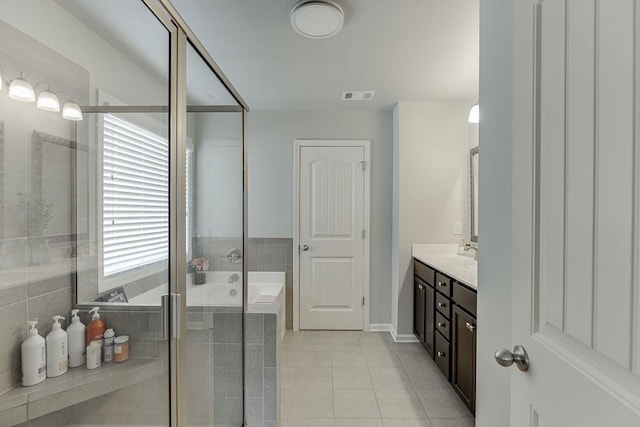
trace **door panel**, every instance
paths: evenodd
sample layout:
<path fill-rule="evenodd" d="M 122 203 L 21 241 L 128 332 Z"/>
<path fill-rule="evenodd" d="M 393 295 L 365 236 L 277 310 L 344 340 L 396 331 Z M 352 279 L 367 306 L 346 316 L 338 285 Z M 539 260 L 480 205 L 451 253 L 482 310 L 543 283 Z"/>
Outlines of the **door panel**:
<path fill-rule="evenodd" d="M 305 245 L 309 248 L 300 252 L 300 329 L 363 329 L 364 252 L 364 241 L 361 233 L 364 226 L 364 174 L 360 164 L 364 159 L 364 147 L 315 147 L 303 146 L 300 151 L 300 231 L 299 238 L 301 246 Z"/>
<path fill-rule="evenodd" d="M 637 345 L 640 330 L 634 323 L 639 316 L 638 243 L 638 174 L 639 160 L 637 121 L 638 93 L 638 8 L 633 0 L 596 1 L 570 0 L 517 1 L 516 12 L 516 35 L 515 90 L 513 218 L 515 241 L 513 287 L 513 345 L 522 343 L 529 353 L 532 368 L 526 373 L 514 370 L 512 374 L 512 425 L 638 425 L 640 419 L 640 382 Z"/>

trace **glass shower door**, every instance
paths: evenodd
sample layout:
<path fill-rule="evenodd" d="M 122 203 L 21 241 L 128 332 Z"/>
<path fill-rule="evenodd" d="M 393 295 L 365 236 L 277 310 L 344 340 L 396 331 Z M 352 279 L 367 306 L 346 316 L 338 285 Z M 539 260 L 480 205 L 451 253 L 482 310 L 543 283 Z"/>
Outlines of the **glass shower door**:
<path fill-rule="evenodd" d="M 243 422 L 243 152 L 243 110 L 191 44 L 187 43 L 186 61 L 187 73 L 186 220 L 188 273 L 186 287 L 187 319 L 187 386 L 188 425 L 193 426 L 241 426 Z"/>

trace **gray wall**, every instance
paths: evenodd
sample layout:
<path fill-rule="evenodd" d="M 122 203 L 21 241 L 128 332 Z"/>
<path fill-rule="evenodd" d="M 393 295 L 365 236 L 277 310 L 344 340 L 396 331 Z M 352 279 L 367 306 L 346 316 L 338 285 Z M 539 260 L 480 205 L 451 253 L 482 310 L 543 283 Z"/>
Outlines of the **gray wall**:
<path fill-rule="evenodd" d="M 309 112 L 301 111 L 250 111 L 248 125 L 249 237 L 293 238 L 293 139 L 360 139 L 371 140 L 372 145 L 371 186 L 371 294 L 370 323 L 389 323 L 391 319 L 391 215 L 392 181 L 392 112 L 356 111 Z"/>
<path fill-rule="evenodd" d="M 479 256 L 478 273 L 478 354 L 476 420 L 479 427 L 501 427 L 510 425 L 510 376 L 513 372 L 498 366 L 493 359 L 495 348 L 508 347 L 511 343 L 511 292 L 510 288 L 511 268 L 511 191 L 512 167 L 511 161 L 512 79 L 512 2 L 508 0 L 483 0 L 480 5 L 480 102 L 481 106 L 479 188 L 479 238 L 482 248 Z"/>

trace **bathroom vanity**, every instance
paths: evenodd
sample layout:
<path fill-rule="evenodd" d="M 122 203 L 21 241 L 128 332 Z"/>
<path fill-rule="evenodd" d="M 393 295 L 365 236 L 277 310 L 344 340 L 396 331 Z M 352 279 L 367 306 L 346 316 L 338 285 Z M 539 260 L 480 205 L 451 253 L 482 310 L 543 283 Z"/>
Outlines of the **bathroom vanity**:
<path fill-rule="evenodd" d="M 469 257 L 456 255 L 455 248 L 450 245 L 413 245 L 414 283 L 414 332 L 416 336 L 460 397 L 471 412 L 475 413 L 476 349 L 477 329 L 476 315 L 477 299 L 477 262 Z"/>

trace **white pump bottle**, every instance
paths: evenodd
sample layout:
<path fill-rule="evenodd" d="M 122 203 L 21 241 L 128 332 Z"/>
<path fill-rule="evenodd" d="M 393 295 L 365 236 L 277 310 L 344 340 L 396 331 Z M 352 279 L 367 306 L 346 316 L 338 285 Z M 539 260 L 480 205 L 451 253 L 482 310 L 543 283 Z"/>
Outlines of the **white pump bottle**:
<path fill-rule="evenodd" d="M 23 375 L 22 382 L 23 386 L 30 386 L 38 384 L 46 379 L 46 350 L 45 339 L 38 334 L 38 330 L 36 329 L 37 321 L 27 321 L 29 329 L 27 339 L 23 342 L 21 348 L 22 370 Z"/>
<path fill-rule="evenodd" d="M 51 332 L 46 336 L 47 360 L 47 377 L 57 377 L 67 372 L 68 368 L 68 335 L 61 327 L 60 320 L 64 320 L 64 317 L 57 315 L 53 317 L 53 323 Z"/>
<path fill-rule="evenodd" d="M 69 367 L 73 368 L 81 366 L 85 364 L 85 333 L 86 327 L 80 320 L 78 316 L 79 309 L 75 309 L 71 311 L 72 315 L 71 322 L 67 329 L 69 349 Z"/>

